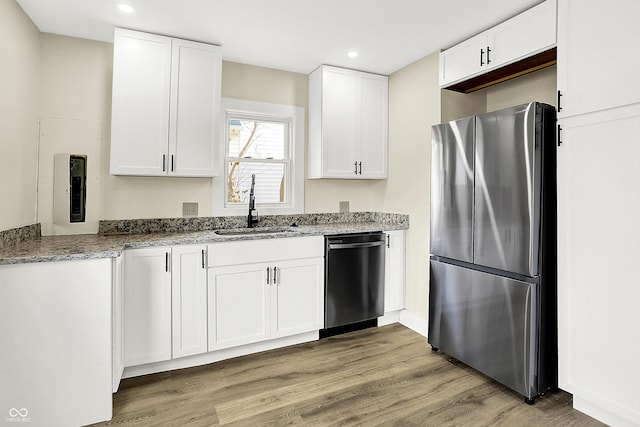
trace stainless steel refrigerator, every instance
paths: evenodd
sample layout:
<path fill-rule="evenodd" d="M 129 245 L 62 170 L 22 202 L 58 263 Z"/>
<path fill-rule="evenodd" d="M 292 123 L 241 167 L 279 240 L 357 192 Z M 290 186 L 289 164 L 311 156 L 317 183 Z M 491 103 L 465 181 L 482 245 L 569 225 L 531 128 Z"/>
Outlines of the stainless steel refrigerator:
<path fill-rule="evenodd" d="M 546 391 L 557 387 L 556 206 L 556 114 L 554 106 L 533 102 L 527 104 L 433 126 L 431 160 L 430 280 L 428 341 L 432 348 L 448 354 L 523 395 L 527 404 Z"/>

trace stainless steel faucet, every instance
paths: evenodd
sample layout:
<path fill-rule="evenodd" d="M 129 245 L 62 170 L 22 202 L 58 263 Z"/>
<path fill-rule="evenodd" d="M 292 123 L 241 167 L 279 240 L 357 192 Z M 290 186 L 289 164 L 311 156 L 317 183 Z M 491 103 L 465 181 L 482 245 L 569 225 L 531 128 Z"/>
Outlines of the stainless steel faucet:
<path fill-rule="evenodd" d="M 253 228 L 254 225 L 258 223 L 258 215 L 255 209 L 255 196 L 254 192 L 255 180 L 255 174 L 252 174 L 250 191 L 249 198 L 248 226 L 248 228 Z"/>

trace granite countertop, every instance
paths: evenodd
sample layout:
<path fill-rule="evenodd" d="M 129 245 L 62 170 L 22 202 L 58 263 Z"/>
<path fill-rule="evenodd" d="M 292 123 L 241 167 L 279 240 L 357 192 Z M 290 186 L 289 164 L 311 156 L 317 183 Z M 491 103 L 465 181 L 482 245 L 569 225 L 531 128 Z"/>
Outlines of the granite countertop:
<path fill-rule="evenodd" d="M 176 230 L 176 227 L 169 227 L 161 220 L 151 220 L 139 223 L 148 227 L 148 221 L 155 221 L 152 227 L 156 232 L 137 233 L 141 228 L 137 228 L 127 233 L 106 233 L 91 235 L 76 235 L 32 237 L 0 246 L 0 265 L 56 261 L 76 260 L 117 257 L 127 248 L 136 248 L 190 244 L 215 243 L 229 241 L 301 237 L 306 236 L 316 236 L 375 231 L 388 231 L 408 228 L 408 217 L 404 215 L 384 214 L 384 217 L 334 216 L 325 222 L 318 222 L 318 215 L 316 215 L 312 224 L 304 224 L 306 216 L 296 217 L 294 222 L 288 222 L 292 217 L 280 218 L 286 222 L 280 225 L 273 221 L 263 228 L 276 227 L 287 230 L 264 234 L 217 235 L 216 230 L 223 229 L 238 229 L 237 223 L 229 222 L 218 228 L 192 231 L 187 227 L 181 227 L 189 231 Z M 105 226 L 104 230 L 114 231 Z M 288 227 L 295 222 L 296 227 Z M 338 222 L 342 219 L 348 221 Z M 320 216 L 320 220 L 326 219 Z M 122 226 L 121 220 L 118 225 Z"/>

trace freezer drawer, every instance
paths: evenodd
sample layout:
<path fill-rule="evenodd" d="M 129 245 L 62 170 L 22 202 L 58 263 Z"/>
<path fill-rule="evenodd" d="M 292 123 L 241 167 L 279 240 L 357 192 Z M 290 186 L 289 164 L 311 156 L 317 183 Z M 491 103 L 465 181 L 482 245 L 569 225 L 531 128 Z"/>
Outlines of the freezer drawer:
<path fill-rule="evenodd" d="M 430 252 L 437 255 L 469 262 L 473 262 L 473 220 L 474 176 L 474 128 L 475 118 L 471 117 L 438 125 L 432 127 L 431 181 L 430 242 Z"/>
<path fill-rule="evenodd" d="M 537 285 L 431 260 L 430 265 L 431 272 L 429 310 L 429 344 L 439 349 L 529 398 L 533 398 L 540 393 L 536 382 L 537 366 L 537 329 L 536 325 Z"/>

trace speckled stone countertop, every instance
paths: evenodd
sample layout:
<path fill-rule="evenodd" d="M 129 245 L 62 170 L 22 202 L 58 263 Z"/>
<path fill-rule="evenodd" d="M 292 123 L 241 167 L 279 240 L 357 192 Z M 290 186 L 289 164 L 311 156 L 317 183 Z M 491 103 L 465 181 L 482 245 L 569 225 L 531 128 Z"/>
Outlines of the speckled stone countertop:
<path fill-rule="evenodd" d="M 407 215 L 365 212 L 325 214 L 279 215 L 262 217 L 257 227 L 277 231 L 264 234 L 235 235 L 217 234 L 217 230 L 241 229 L 246 226 L 244 217 L 231 217 L 191 218 L 101 221 L 99 235 L 73 235 L 38 237 L 31 233 L 21 238 L 16 238 L 13 231 L 0 233 L 8 237 L 3 241 L 0 234 L 0 265 L 116 257 L 126 248 L 134 248 L 223 242 L 227 241 L 284 238 L 405 229 L 409 228 L 409 219 Z"/>

